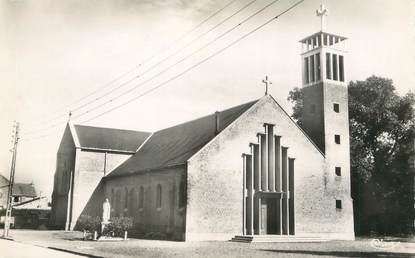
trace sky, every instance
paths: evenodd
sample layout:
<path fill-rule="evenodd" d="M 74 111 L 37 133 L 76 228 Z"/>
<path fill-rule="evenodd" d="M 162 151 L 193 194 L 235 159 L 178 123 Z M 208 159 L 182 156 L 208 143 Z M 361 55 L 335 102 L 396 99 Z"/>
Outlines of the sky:
<path fill-rule="evenodd" d="M 264 85 L 260 82 L 267 74 L 273 83 L 268 91 L 290 114 L 292 105 L 287 101 L 288 91 L 301 86 L 301 50 L 299 40 L 320 30 L 320 21 L 315 12 L 322 0 L 307 0 L 289 12 L 210 59 L 179 77 L 140 97 L 144 93 L 177 75 L 239 38 L 292 5 L 295 0 L 280 0 L 231 32 L 183 61 L 179 61 L 217 37 L 273 0 L 258 0 L 204 36 L 200 36 L 253 0 L 18 0 L 0 0 L 0 174 L 8 177 L 10 172 L 12 127 L 14 119 L 20 122 L 21 132 L 17 156 L 16 181 L 34 183 L 38 191 L 47 196 L 52 193 L 57 151 L 70 109 L 72 113 L 71 122 L 89 125 L 147 131 L 155 131 L 261 97 L 264 93 Z M 363 80 L 372 75 L 392 78 L 399 95 L 415 89 L 415 0 L 388 1 L 384 0 L 325 0 L 325 4 L 329 11 L 326 26 L 327 31 L 347 37 L 348 54 L 346 58 L 347 80 Z M 204 23 L 200 23 L 227 4 L 232 3 Z M 137 96 L 135 101 L 121 105 Z"/>

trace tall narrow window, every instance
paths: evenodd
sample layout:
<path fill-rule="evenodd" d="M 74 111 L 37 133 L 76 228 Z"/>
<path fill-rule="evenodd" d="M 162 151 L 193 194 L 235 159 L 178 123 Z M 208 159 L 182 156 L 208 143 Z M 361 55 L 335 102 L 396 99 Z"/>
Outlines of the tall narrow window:
<path fill-rule="evenodd" d="M 314 82 L 315 80 L 315 68 L 314 55 L 313 55 L 309 57 L 310 59 L 310 66 L 311 70 L 310 72 L 311 82 Z"/>
<path fill-rule="evenodd" d="M 336 200 L 336 209 L 342 209 L 342 201 L 340 200 Z"/>
<path fill-rule="evenodd" d="M 330 53 L 326 53 L 326 77 L 327 79 L 331 79 L 331 55 Z"/>
<path fill-rule="evenodd" d="M 340 135 L 335 135 L 335 142 L 336 144 L 340 144 Z"/>
<path fill-rule="evenodd" d="M 157 191 L 156 194 L 156 205 L 157 209 L 160 209 L 162 206 L 162 188 L 160 184 L 158 184 L 156 190 Z"/>
<path fill-rule="evenodd" d="M 337 65 L 338 67 L 337 59 L 337 55 L 335 54 L 333 54 L 332 71 L 333 69 L 333 80 L 336 80 L 337 82 L 338 78 L 338 74 Z"/>
<path fill-rule="evenodd" d="M 115 216 L 120 216 L 122 212 L 121 211 L 122 208 L 121 203 L 122 199 L 121 198 L 121 189 L 119 189 L 116 191 L 115 204 Z"/>
<path fill-rule="evenodd" d="M 339 108 L 339 104 L 338 103 L 334 103 L 333 106 L 333 108 L 334 112 L 339 113 L 340 112 Z"/>
<path fill-rule="evenodd" d="M 317 37 L 318 43 L 318 47 L 319 47 L 322 45 L 321 42 L 322 44 L 321 39 L 321 35 L 318 35 Z"/>
<path fill-rule="evenodd" d="M 305 70 L 304 68 L 305 74 L 305 81 L 307 85 L 310 81 L 309 74 L 309 59 L 307 56 L 304 60 L 304 66 Z"/>
<path fill-rule="evenodd" d="M 125 188 L 125 192 L 124 205 L 124 214 L 122 215 L 126 215 L 124 216 L 128 215 L 128 211 L 129 197 L 129 193 L 127 188 Z"/>
<path fill-rule="evenodd" d="M 315 56 L 316 60 L 316 71 L 317 69 L 316 77 L 317 75 L 316 81 L 320 81 L 321 79 L 321 64 L 320 55 L 318 52 Z"/>
<path fill-rule="evenodd" d="M 341 176 L 341 167 L 335 167 L 335 172 L 336 176 Z"/>
<path fill-rule="evenodd" d="M 323 34 L 323 42 L 324 46 L 327 46 L 327 42 L 328 44 L 327 39 L 327 35 L 325 34 Z"/>
<path fill-rule="evenodd" d="M 138 202 L 139 202 L 138 205 L 139 209 L 143 209 L 144 207 L 144 187 L 142 186 L 140 186 Z"/>
<path fill-rule="evenodd" d="M 179 203 L 178 201 L 179 208 L 181 208 L 185 206 L 186 194 L 186 185 L 184 181 L 182 181 L 180 182 L 179 191 Z"/>
<path fill-rule="evenodd" d="M 113 187 L 111 190 L 111 197 L 110 201 L 111 207 L 114 207 L 115 199 L 115 195 Z M 113 208 L 112 209 L 113 211 Z"/>
<path fill-rule="evenodd" d="M 345 78 L 344 80 L 344 57 L 341 55 L 339 55 L 339 78 L 341 82 L 344 82 Z"/>

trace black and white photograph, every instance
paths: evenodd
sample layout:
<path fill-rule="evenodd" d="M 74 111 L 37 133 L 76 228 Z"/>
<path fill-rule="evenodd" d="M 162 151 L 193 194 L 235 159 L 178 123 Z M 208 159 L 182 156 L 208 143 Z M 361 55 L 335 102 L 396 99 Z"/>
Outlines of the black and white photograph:
<path fill-rule="evenodd" d="M 398 258 L 415 257 L 415 0 L 75 0 L 0 0 L 0 258 L 92 257 L 96 258 L 171 257 L 285 257 Z"/>

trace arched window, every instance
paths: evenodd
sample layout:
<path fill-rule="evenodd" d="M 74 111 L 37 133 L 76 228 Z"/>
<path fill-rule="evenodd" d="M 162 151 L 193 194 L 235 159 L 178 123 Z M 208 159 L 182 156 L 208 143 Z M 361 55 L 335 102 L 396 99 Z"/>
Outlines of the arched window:
<path fill-rule="evenodd" d="M 160 184 L 157 185 L 156 200 L 156 206 L 159 210 L 162 206 L 162 188 Z"/>
<path fill-rule="evenodd" d="M 129 200 L 128 211 L 130 216 L 133 216 L 137 209 L 137 194 L 135 188 L 134 188 L 130 190 L 129 196 Z"/>
<path fill-rule="evenodd" d="M 179 203 L 178 201 L 179 208 L 181 208 L 185 206 L 186 194 L 186 185 L 184 181 L 180 181 L 179 190 Z"/>
<path fill-rule="evenodd" d="M 138 199 L 138 207 L 139 209 L 143 209 L 144 207 L 144 187 L 142 186 L 140 186 L 139 194 Z"/>
<path fill-rule="evenodd" d="M 115 214 L 116 216 L 120 216 L 121 210 L 121 192 L 119 188 L 116 192 L 115 203 Z"/>
<path fill-rule="evenodd" d="M 128 213 L 128 206 L 129 200 L 128 196 L 129 198 L 129 193 L 127 188 L 125 188 L 124 208 L 124 213 L 122 214 L 127 215 Z"/>
<path fill-rule="evenodd" d="M 111 208 L 111 214 L 113 214 L 114 209 L 115 197 L 115 193 L 113 187 L 111 190 L 110 204 Z"/>

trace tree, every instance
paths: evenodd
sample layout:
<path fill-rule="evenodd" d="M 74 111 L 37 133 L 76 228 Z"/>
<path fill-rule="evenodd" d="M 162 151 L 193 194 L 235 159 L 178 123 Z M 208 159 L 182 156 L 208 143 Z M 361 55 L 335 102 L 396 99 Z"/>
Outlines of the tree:
<path fill-rule="evenodd" d="M 408 93 L 402 97 L 397 94 L 392 80 L 375 76 L 371 76 L 364 81 L 350 82 L 348 87 L 349 103 L 351 161 L 352 195 L 354 201 L 356 233 L 368 233 L 372 231 L 379 233 L 403 233 L 412 227 L 414 219 L 413 199 L 414 195 L 414 175 L 409 165 L 409 158 L 414 155 L 413 145 L 415 133 L 414 111 L 415 97 L 413 93 Z M 296 88 L 289 93 L 288 99 L 294 104 L 292 117 L 301 125 L 301 116 L 303 112 L 302 89 Z"/>

